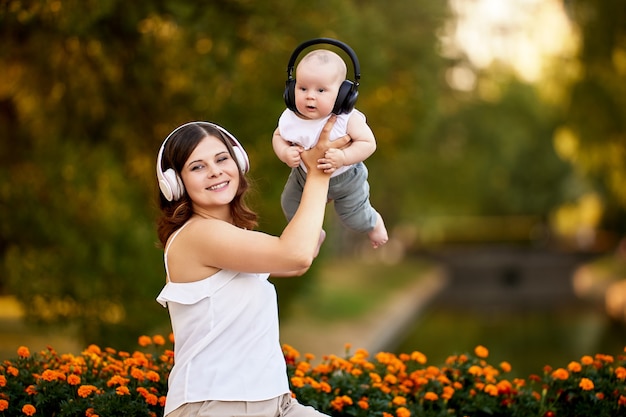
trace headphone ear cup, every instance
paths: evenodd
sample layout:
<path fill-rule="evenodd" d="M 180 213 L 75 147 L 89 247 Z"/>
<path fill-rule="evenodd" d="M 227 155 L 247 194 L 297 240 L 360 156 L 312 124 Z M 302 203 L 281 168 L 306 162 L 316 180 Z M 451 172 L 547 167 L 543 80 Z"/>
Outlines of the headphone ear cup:
<path fill-rule="evenodd" d="M 165 197 L 168 201 L 177 200 L 181 198 L 184 190 L 184 187 L 181 180 L 174 170 L 170 168 L 163 172 L 163 178 L 159 181 L 159 185 L 162 192 Z"/>
<path fill-rule="evenodd" d="M 248 172 L 250 167 L 249 160 L 246 153 L 239 146 L 235 144 L 233 147 L 233 151 L 236 159 L 241 171 L 244 173 Z"/>
<path fill-rule="evenodd" d="M 336 114 L 349 113 L 353 109 L 356 102 L 356 98 L 358 95 L 358 91 L 355 91 L 354 84 L 351 80 L 344 80 L 340 86 L 333 110 L 333 113 Z"/>
<path fill-rule="evenodd" d="M 295 79 L 291 78 L 286 81 L 286 85 L 284 93 L 284 100 L 287 108 L 292 111 L 297 112 L 295 101 Z"/>

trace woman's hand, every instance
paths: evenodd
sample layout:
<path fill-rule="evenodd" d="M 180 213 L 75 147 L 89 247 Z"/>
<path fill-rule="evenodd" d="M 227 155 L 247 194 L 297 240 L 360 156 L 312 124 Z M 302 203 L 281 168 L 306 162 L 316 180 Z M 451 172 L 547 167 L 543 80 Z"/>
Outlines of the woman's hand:
<path fill-rule="evenodd" d="M 301 153 L 301 158 L 307 168 L 307 172 L 324 172 L 319 169 L 311 169 L 314 168 L 320 168 L 320 164 L 325 157 L 326 151 L 332 148 L 343 148 L 349 145 L 351 139 L 349 135 L 344 136 L 333 141 L 330 141 L 330 133 L 334 124 L 336 121 L 336 115 L 332 115 L 326 123 L 321 132 L 318 141 L 314 147 Z"/>

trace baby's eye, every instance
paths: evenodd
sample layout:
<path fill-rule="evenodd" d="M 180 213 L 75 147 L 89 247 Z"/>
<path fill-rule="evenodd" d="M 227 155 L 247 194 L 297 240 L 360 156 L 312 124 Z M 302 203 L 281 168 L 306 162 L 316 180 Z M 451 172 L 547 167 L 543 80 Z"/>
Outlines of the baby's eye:
<path fill-rule="evenodd" d="M 325 92 L 325 89 L 324 88 L 321 88 L 317 91 L 321 93 Z"/>

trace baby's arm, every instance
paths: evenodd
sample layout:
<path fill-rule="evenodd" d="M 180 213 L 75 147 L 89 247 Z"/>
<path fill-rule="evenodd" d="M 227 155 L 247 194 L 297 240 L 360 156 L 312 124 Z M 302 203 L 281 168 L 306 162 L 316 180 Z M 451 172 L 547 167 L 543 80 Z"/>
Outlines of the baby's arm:
<path fill-rule="evenodd" d="M 348 121 L 347 128 L 347 134 L 351 137 L 352 141 L 350 145 L 342 149 L 338 149 L 332 148 L 327 151 L 324 158 L 320 160 L 321 169 L 330 174 L 340 167 L 354 164 L 365 160 L 375 152 L 376 148 L 376 141 L 373 133 L 371 129 L 367 124 L 365 118 L 361 113 L 354 112 Z"/>
<path fill-rule="evenodd" d="M 301 159 L 300 153 L 304 150 L 302 146 L 294 145 L 282 138 L 280 134 L 278 127 L 274 133 L 272 139 L 272 143 L 274 151 L 278 158 L 287 165 L 292 168 L 299 166 Z"/>

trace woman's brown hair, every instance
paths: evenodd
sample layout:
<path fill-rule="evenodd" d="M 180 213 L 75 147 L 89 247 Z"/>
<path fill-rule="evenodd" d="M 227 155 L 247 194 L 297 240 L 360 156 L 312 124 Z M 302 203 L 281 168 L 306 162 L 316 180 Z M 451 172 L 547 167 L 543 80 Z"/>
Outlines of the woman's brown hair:
<path fill-rule="evenodd" d="M 167 140 L 162 157 L 162 171 L 172 168 L 179 177 L 185 163 L 200 141 L 207 136 L 213 136 L 218 138 L 226 145 L 229 152 L 238 165 L 240 178 L 238 190 L 230 205 L 231 213 L 234 225 L 243 228 L 252 229 L 257 226 L 258 215 L 249 208 L 245 200 L 246 193 L 250 187 L 248 180 L 242 172 L 234 152 L 232 142 L 218 129 L 209 124 L 195 123 L 182 127 Z M 192 202 L 187 193 L 183 192 L 180 200 L 168 201 L 160 191 L 159 198 L 161 214 L 157 220 L 157 232 L 160 243 L 164 247 L 169 237 L 186 222 L 190 219 L 193 214 Z"/>

